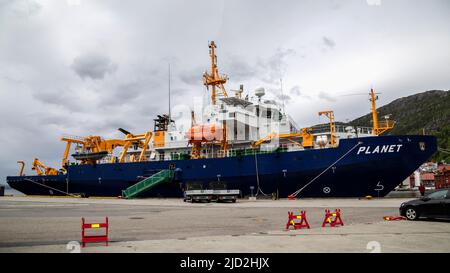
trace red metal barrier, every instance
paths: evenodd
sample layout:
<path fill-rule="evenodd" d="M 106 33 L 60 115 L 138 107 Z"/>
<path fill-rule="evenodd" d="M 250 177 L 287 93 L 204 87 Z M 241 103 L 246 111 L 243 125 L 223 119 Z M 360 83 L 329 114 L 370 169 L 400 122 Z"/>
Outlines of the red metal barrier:
<path fill-rule="evenodd" d="M 344 224 L 341 218 L 340 209 L 335 209 L 335 210 L 332 214 L 329 209 L 326 209 L 325 212 L 325 217 L 323 222 L 322 227 L 324 227 L 328 224 L 331 226 L 329 227 L 343 226 Z"/>
<path fill-rule="evenodd" d="M 105 217 L 105 223 L 86 223 L 84 217 L 82 219 L 82 226 L 81 224 L 82 230 L 82 234 L 81 232 L 82 238 L 82 247 L 85 247 L 87 242 L 91 243 L 92 242 L 106 242 L 106 246 L 108 246 L 108 232 L 109 226 L 108 217 Z M 105 234 L 95 235 L 85 235 L 85 229 L 97 229 L 99 228 L 104 228 L 105 230 Z"/>
<path fill-rule="evenodd" d="M 294 215 L 294 213 L 289 211 L 288 214 L 288 221 L 286 225 L 286 230 L 288 230 L 291 225 L 292 227 L 293 225 L 294 229 L 310 228 L 309 224 L 306 217 L 306 212 L 304 211 L 300 211 L 300 215 Z"/>

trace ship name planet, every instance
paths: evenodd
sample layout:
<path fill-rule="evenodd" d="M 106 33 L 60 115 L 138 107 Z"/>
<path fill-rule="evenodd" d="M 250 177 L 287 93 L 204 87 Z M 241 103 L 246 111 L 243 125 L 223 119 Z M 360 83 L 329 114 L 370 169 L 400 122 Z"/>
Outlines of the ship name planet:
<path fill-rule="evenodd" d="M 399 152 L 401 148 L 404 145 L 400 144 L 395 144 L 391 145 L 379 145 L 372 149 L 372 147 L 370 146 L 361 146 L 358 150 L 357 155 L 361 154 L 359 153 L 370 154 L 375 154 L 388 153 L 392 153 Z"/>

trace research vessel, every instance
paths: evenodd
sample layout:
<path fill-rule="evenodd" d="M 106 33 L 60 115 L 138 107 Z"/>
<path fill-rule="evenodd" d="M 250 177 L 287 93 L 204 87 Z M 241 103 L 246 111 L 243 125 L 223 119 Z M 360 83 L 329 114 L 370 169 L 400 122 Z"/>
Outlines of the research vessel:
<path fill-rule="evenodd" d="M 7 183 L 13 188 L 28 195 L 65 195 L 139 197 L 182 197 L 187 188 L 209 189 L 219 184 L 223 187 L 240 191 L 241 196 L 259 195 L 294 198 L 299 197 L 342 197 L 385 196 L 409 176 L 435 153 L 437 146 L 436 137 L 423 135 L 386 135 L 395 125 L 395 121 L 378 119 L 376 107 L 377 93 L 372 89 L 369 93 L 372 111 L 373 127 L 357 127 L 335 123 L 334 111 L 329 110 L 318 113 L 327 118 L 327 123 L 320 126 L 300 128 L 285 111 L 284 103 L 267 97 L 264 87 L 245 94 L 243 85 L 237 90 L 228 90 L 224 87 L 229 77 L 219 74 L 215 52 L 216 44 L 209 42 L 211 69 L 203 74 L 203 81 L 209 95 L 199 111 L 191 111 L 189 128 L 184 129 L 173 120 L 170 113 L 159 115 L 154 120 L 154 128 L 141 134 L 135 134 L 119 127 L 125 137 L 118 139 L 108 139 L 93 135 L 83 137 L 67 135 L 60 137 L 66 144 L 60 169 L 49 167 L 36 158 L 31 164 L 36 175 L 27 175 L 23 173 L 25 162 L 17 161 L 22 166 L 18 175 L 7 177 Z"/>

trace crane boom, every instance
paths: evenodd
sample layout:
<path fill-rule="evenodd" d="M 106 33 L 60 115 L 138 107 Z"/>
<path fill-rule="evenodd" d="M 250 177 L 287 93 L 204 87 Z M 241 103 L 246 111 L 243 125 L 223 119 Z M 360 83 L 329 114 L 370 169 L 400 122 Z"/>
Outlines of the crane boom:
<path fill-rule="evenodd" d="M 303 141 L 302 142 L 302 146 L 306 148 L 312 147 L 313 145 L 313 136 L 311 133 L 312 129 L 310 128 L 302 128 L 302 132 L 289 133 L 285 133 L 281 134 L 274 132 L 269 133 L 269 134 L 255 142 L 252 147 L 256 147 L 262 144 L 263 142 L 274 139 L 287 139 L 295 137 L 302 137 Z"/>
<path fill-rule="evenodd" d="M 142 150 L 138 160 L 142 162 L 145 158 L 145 154 L 148 148 L 148 145 L 153 134 L 149 131 L 144 134 L 134 135 L 124 129 L 120 128 L 119 130 L 123 133 L 127 133 L 125 139 L 108 139 L 106 140 L 99 136 L 89 136 L 85 137 L 71 136 L 63 136 L 60 140 L 67 142 L 62 161 L 62 165 L 64 169 L 68 162 L 68 158 L 70 151 L 71 146 L 73 143 L 81 145 L 83 151 L 91 153 L 97 153 L 108 152 L 108 154 L 112 154 L 115 148 L 119 147 L 123 147 L 123 150 L 120 156 L 120 162 L 124 162 L 125 156 L 127 152 L 129 147 L 134 144 L 141 148 Z M 97 159 L 83 159 L 82 164 L 90 163 L 94 163 Z M 111 156 L 111 163 L 115 163 L 115 158 Z"/>
<path fill-rule="evenodd" d="M 41 176 L 42 175 L 57 175 L 59 171 L 51 167 L 49 167 L 40 162 L 38 158 L 35 158 L 32 163 L 32 170 L 35 170 L 37 174 L 37 175 Z"/>

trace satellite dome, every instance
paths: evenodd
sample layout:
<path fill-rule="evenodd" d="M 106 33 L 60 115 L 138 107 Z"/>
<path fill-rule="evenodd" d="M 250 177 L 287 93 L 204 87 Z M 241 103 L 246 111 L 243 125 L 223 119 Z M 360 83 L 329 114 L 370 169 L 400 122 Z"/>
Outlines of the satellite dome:
<path fill-rule="evenodd" d="M 259 89 L 258 87 L 255 91 L 255 95 L 260 98 L 265 95 L 265 89 L 261 87 Z"/>

